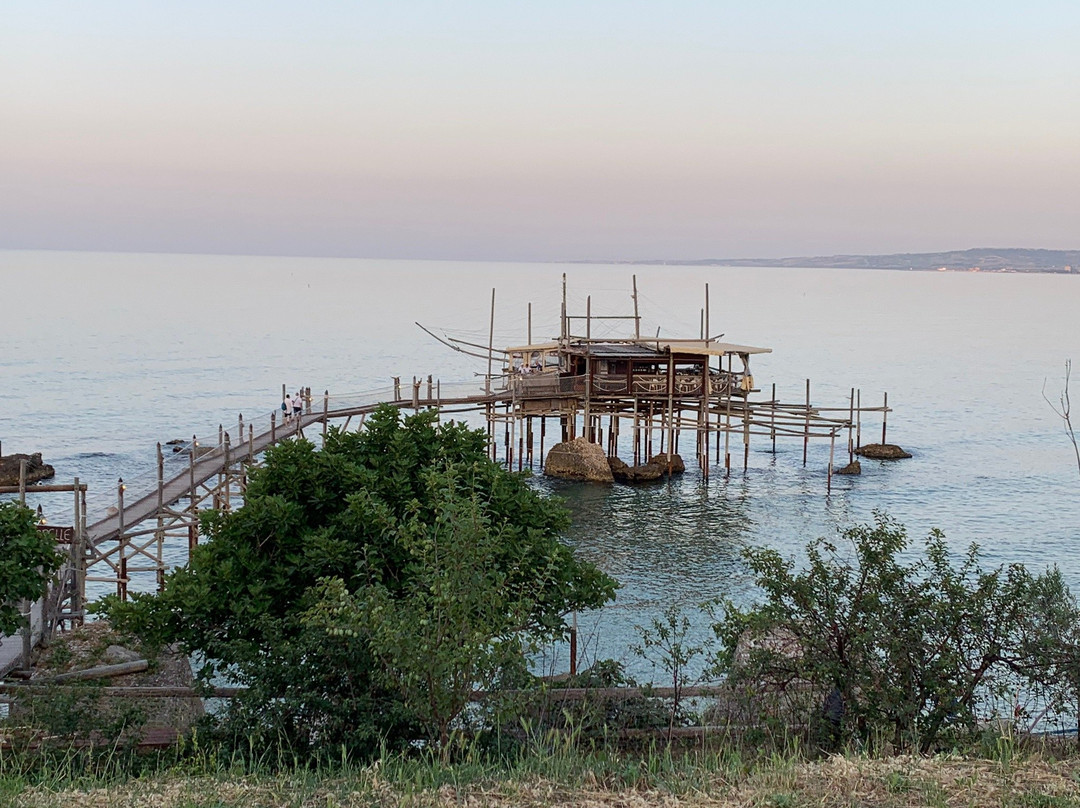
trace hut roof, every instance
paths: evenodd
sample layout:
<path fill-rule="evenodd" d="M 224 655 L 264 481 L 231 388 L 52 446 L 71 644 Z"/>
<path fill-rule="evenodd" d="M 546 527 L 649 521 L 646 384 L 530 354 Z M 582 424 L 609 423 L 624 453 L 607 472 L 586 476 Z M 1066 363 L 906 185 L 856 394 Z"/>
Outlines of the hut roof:
<path fill-rule="evenodd" d="M 669 350 L 674 353 L 706 355 L 720 355 L 735 354 L 742 355 L 772 353 L 772 348 L 743 345 L 732 343 L 698 340 L 662 340 L 652 343 L 659 346 L 661 350 Z"/>

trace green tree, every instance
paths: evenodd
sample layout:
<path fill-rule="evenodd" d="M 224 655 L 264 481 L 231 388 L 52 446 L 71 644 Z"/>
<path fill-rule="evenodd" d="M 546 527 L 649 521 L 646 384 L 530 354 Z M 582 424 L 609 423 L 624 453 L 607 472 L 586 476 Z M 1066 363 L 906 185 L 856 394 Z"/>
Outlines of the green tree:
<path fill-rule="evenodd" d="M 827 540 L 810 543 L 804 568 L 768 549 L 752 549 L 745 554 L 765 597 L 761 604 L 745 610 L 727 604 L 714 628 L 722 646 L 715 669 L 745 689 L 793 689 L 813 694 L 803 704 L 845 739 L 886 739 L 898 747 L 915 746 L 926 751 L 976 728 L 978 717 L 987 717 L 994 704 L 1011 703 L 1018 689 L 1037 697 L 1048 710 L 1061 709 L 1075 697 L 1080 659 L 1079 610 L 1056 568 L 1037 575 L 1016 564 L 983 571 L 974 544 L 956 565 L 939 530 L 927 537 L 924 556 L 908 564 L 900 560 L 909 543 L 905 528 L 879 513 L 873 523 L 846 530 L 847 552 Z"/>
<path fill-rule="evenodd" d="M 52 574 L 60 568 L 64 558 L 56 551 L 55 539 L 50 535 L 37 530 L 34 511 L 16 502 L 0 503 L 0 635 L 13 635 L 26 624 L 17 603 L 23 599 L 36 601 L 46 594 Z"/>
<path fill-rule="evenodd" d="M 491 669 L 522 655 L 516 632 L 537 637 L 564 631 L 563 616 L 569 609 L 597 607 L 613 595 L 615 582 L 577 557 L 559 538 L 569 521 L 566 511 L 487 458 L 485 434 L 458 424 L 439 424 L 431 411 L 403 417 L 395 408 L 384 407 L 371 414 L 362 433 L 330 431 L 321 450 L 305 440 L 290 440 L 268 451 L 264 466 L 252 472 L 242 509 L 205 516 L 201 527 L 208 540 L 194 550 L 189 566 L 169 575 L 162 594 L 136 596 L 127 605 L 108 598 L 103 608 L 121 627 L 164 642 L 178 641 L 207 660 L 204 678 L 224 670 L 249 688 L 230 710 L 224 725 L 245 735 L 264 730 L 300 749 L 372 751 L 381 742 L 405 742 L 425 728 L 440 738 L 464 688 L 490 680 Z M 439 661 L 460 652 L 464 636 L 475 636 L 477 668 L 460 670 Z M 417 642 L 430 646 L 423 658 L 435 666 L 425 683 L 417 670 Z M 495 642 L 505 644 L 505 653 L 488 653 Z"/>

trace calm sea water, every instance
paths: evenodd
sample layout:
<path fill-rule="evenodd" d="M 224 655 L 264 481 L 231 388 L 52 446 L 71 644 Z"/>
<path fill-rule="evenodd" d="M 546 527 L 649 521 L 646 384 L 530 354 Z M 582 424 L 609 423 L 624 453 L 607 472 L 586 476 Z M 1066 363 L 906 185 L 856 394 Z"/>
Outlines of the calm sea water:
<path fill-rule="evenodd" d="M 414 322 L 478 343 L 486 343 L 492 288 L 496 288 L 496 345 L 524 343 L 530 301 L 534 340 L 557 334 L 561 276 L 567 274 L 571 313 L 584 314 L 587 295 L 595 315 L 631 313 L 631 276 L 637 274 L 645 333 L 698 337 L 705 284 L 710 285 L 712 331 L 728 340 L 773 348 L 754 362 L 754 378 L 765 391 L 775 381 L 781 400 L 800 401 L 810 377 L 814 404 L 845 406 L 853 386 L 869 405 L 889 393 L 889 437 L 915 454 L 911 461 L 863 464 L 862 477 L 834 478 L 832 496 L 826 497 L 827 442 L 814 444 L 804 469 L 800 441 L 780 442 L 775 456 L 764 438 L 752 446 L 749 469 L 703 479 L 693 471 L 673 483 L 639 488 L 593 486 L 536 479 L 538 488 L 566 498 L 576 520 L 568 540 L 623 583 L 616 605 L 581 620 L 591 653 L 625 658 L 634 629 L 671 602 L 692 605 L 710 596 L 749 597 L 753 588 L 739 555 L 745 546 L 770 546 L 795 556 L 810 537 L 830 535 L 883 509 L 905 523 L 916 538 L 938 526 L 957 549 L 979 541 L 989 563 L 1057 564 L 1080 592 L 1080 478 L 1072 450 L 1042 392 L 1058 397 L 1066 358 L 1080 359 L 1080 277 L 836 270 L 433 262 L 0 251 L 0 437 L 4 453 L 41 451 L 63 482 L 77 475 L 100 495 L 153 469 L 155 442 L 218 432 L 216 427 L 266 413 L 279 403 L 282 383 L 338 394 L 386 387 L 393 375 L 474 381 L 487 362 L 450 351 L 423 333 Z M 40 497 L 53 523 L 70 521 L 68 496 Z M 866 421 L 864 443 L 880 438 L 880 421 Z M 626 335 L 624 326 L 605 320 L 612 336 Z"/>

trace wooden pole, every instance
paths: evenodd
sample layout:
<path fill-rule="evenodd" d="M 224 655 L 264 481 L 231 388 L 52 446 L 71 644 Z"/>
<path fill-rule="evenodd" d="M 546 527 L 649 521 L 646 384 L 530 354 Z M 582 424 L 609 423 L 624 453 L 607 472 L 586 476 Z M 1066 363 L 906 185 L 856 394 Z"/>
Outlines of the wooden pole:
<path fill-rule="evenodd" d="M 189 453 L 189 487 L 190 509 L 193 515 L 196 513 L 196 490 L 194 469 L 197 446 L 197 437 L 193 435 Z"/>
<path fill-rule="evenodd" d="M 772 385 L 771 400 L 770 425 L 770 433 L 772 448 L 772 453 L 776 454 L 776 405 L 777 401 L 776 396 L 776 385 L 774 381 Z"/>
<path fill-rule="evenodd" d="M 271 412 L 270 420 L 271 444 L 276 443 L 276 410 Z"/>
<path fill-rule="evenodd" d="M 163 455 L 161 445 L 159 441 L 156 448 L 157 466 L 157 507 L 156 511 L 157 529 L 155 540 L 157 571 L 156 571 L 158 591 L 162 591 L 164 587 L 164 569 L 163 556 L 164 534 L 164 499 L 163 495 L 164 477 Z"/>
<path fill-rule="evenodd" d="M 854 440 L 853 436 L 855 401 L 855 388 L 851 388 L 849 407 L 848 436 L 848 441 L 849 465 L 854 461 Z"/>
<path fill-rule="evenodd" d="M 491 295 L 491 305 L 489 325 L 489 334 L 488 357 L 487 373 L 485 385 L 485 393 L 491 394 L 491 386 L 493 363 L 493 338 L 495 311 L 495 288 L 493 288 Z"/>
<path fill-rule="evenodd" d="M 27 472 L 27 459 L 21 459 L 19 469 L 19 501 L 21 505 L 25 506 L 26 502 Z"/>
<path fill-rule="evenodd" d="M 539 451 L 540 459 L 540 467 L 542 471 L 545 463 L 544 447 L 546 434 L 546 416 L 541 416 Z"/>
<path fill-rule="evenodd" d="M 74 622 L 82 623 L 84 618 L 83 608 L 84 596 L 85 561 L 83 547 L 81 502 L 79 478 L 75 477 L 73 481 L 74 497 L 73 508 L 74 518 L 73 522 L 74 530 L 74 536 L 70 551 L 71 555 L 70 559 L 74 576 L 73 589 L 71 596 L 71 610 Z"/>
<path fill-rule="evenodd" d="M 744 473 L 748 468 L 748 460 L 750 448 L 751 433 L 750 430 L 750 416 L 748 403 L 744 401 L 743 421 L 744 467 Z"/>
<path fill-rule="evenodd" d="M 710 307 L 709 284 L 705 283 L 705 331 L 706 347 L 711 343 L 710 330 Z M 708 363 L 708 358 L 706 358 L 706 366 Z"/>
<path fill-rule="evenodd" d="M 117 488 L 118 525 L 119 557 L 118 595 L 122 601 L 127 601 L 127 549 L 128 541 L 125 535 L 124 504 L 124 494 L 125 486 L 121 477 L 119 478 Z"/>
<path fill-rule="evenodd" d="M 861 448 L 861 389 L 856 389 L 856 448 Z"/>
<path fill-rule="evenodd" d="M 673 446 L 674 434 L 673 411 L 674 387 L 674 357 L 669 348 L 668 374 L 667 383 L 668 390 L 667 409 L 667 416 L 668 420 L 667 429 L 667 468 L 669 479 L 671 475 L 673 463 Z"/>
<path fill-rule="evenodd" d="M 837 430 L 833 429 L 830 432 L 830 453 L 828 469 L 827 486 L 827 494 L 831 494 L 831 480 L 833 472 L 836 431 Z"/>
<path fill-rule="evenodd" d="M 577 636 L 578 632 L 577 617 L 576 611 L 574 611 L 572 617 L 572 623 L 570 631 L 570 675 L 574 677 L 577 673 Z"/>
<path fill-rule="evenodd" d="M 810 404 L 811 400 L 810 385 L 810 380 L 806 379 L 806 401 L 804 437 L 803 465 L 806 466 L 807 462 L 808 447 L 809 441 L 810 419 Z"/>
<path fill-rule="evenodd" d="M 636 340 L 640 340 L 640 324 L 639 307 L 636 274 L 632 276 L 633 292 L 632 296 L 634 305 L 635 337 Z"/>
<path fill-rule="evenodd" d="M 322 433 L 324 441 L 327 435 L 328 427 L 328 421 L 329 399 L 328 389 L 324 389 L 323 426 Z"/>
<path fill-rule="evenodd" d="M 532 303 L 528 302 L 527 321 L 527 344 L 531 346 L 532 344 Z"/>
<path fill-rule="evenodd" d="M 567 316 L 567 278 L 566 273 L 562 273 L 562 293 L 561 312 L 560 335 L 560 341 L 565 345 L 568 341 L 569 336 Z"/>
<path fill-rule="evenodd" d="M 731 463 L 730 448 L 731 418 L 731 389 L 729 384 L 727 392 L 724 437 L 724 454 L 725 472 L 726 476 L 730 476 Z"/>
<path fill-rule="evenodd" d="M 884 393 L 883 409 L 882 416 L 883 416 L 882 427 L 882 436 L 881 443 L 886 444 L 886 428 L 887 424 L 888 398 L 887 392 Z"/>
<path fill-rule="evenodd" d="M 587 440 L 592 441 L 593 439 L 590 414 L 591 406 L 592 379 L 591 344 L 591 296 L 587 296 L 586 306 L 586 331 L 585 360 L 586 364 L 585 371 L 585 384 L 584 419 L 583 426 Z"/>

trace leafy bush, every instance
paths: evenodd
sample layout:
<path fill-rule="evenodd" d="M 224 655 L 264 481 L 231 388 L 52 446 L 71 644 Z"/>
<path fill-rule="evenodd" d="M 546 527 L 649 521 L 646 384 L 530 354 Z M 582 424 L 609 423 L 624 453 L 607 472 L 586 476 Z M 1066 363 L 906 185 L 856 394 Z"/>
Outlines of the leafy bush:
<path fill-rule="evenodd" d="M 564 632 L 563 613 L 598 606 L 613 596 L 615 581 L 579 559 L 558 538 L 569 522 L 566 511 L 487 458 L 487 435 L 458 424 L 439 424 L 431 411 L 403 417 L 395 408 L 383 407 L 371 415 L 360 434 L 331 430 L 321 451 L 305 440 L 291 440 L 269 450 L 263 467 L 252 471 L 243 507 L 234 512 L 207 514 L 201 528 L 209 540 L 195 549 L 188 566 L 171 574 L 161 595 L 135 595 L 128 604 L 108 597 L 102 607 L 118 627 L 161 642 L 177 642 L 209 661 L 200 676 L 225 672 L 249 688 L 231 707 L 222 727 L 238 740 L 261 734 L 298 751 L 359 752 L 403 744 L 423 734 L 443 741 L 468 692 L 520 661 L 528 640 Z"/>
<path fill-rule="evenodd" d="M 1075 704 L 1080 667 L 1080 612 L 1056 568 L 1035 576 L 1020 564 L 983 571 L 975 545 L 955 565 L 938 530 L 926 538 L 924 557 L 908 564 L 899 558 L 910 544 L 903 526 L 879 513 L 872 524 L 854 527 L 843 534 L 851 552 L 842 552 L 835 543 L 819 539 L 809 545 L 804 569 L 770 549 L 752 549 L 745 554 L 765 597 L 760 605 L 744 610 L 727 603 L 714 629 L 722 644 L 715 669 L 744 692 L 801 692 L 806 715 L 831 741 L 883 739 L 898 747 L 936 748 L 976 728 L 979 718 L 990 718 L 997 705 L 1008 704 L 1008 718 L 1022 717 L 1015 693 L 1027 693 L 1049 713 Z"/>
<path fill-rule="evenodd" d="M 64 558 L 56 551 L 55 538 L 49 534 L 37 531 L 34 511 L 16 502 L 0 502 L 0 635 L 13 635 L 26 624 L 17 602 L 24 599 L 35 602 L 46 594 L 50 578 L 61 566 Z"/>

